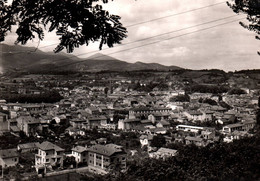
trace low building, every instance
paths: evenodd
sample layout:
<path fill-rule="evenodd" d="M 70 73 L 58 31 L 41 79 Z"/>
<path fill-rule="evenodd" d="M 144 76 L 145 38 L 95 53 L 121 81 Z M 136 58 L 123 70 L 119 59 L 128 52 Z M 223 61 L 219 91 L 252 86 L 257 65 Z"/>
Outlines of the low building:
<path fill-rule="evenodd" d="M 156 127 L 163 127 L 167 129 L 171 128 L 170 127 L 170 123 L 168 121 L 162 120 L 160 121 L 156 124 Z"/>
<path fill-rule="evenodd" d="M 169 157 L 176 156 L 177 152 L 177 150 L 166 148 L 161 148 L 155 152 L 149 153 L 149 157 L 158 159 L 161 158 L 165 159 Z"/>
<path fill-rule="evenodd" d="M 197 146 L 204 146 L 204 142 L 202 138 L 198 137 L 194 137 L 188 136 L 186 138 L 185 136 L 185 141 L 186 145 L 193 144 Z"/>
<path fill-rule="evenodd" d="M 115 130 L 116 130 L 117 126 L 116 124 L 110 123 L 104 124 L 100 123 L 102 124 L 98 127 L 101 129 Z"/>
<path fill-rule="evenodd" d="M 194 110 L 190 110 L 188 111 L 184 111 L 183 113 L 186 117 L 187 115 L 188 120 L 195 121 L 204 121 L 205 119 L 205 115 L 200 111 Z"/>
<path fill-rule="evenodd" d="M 183 125 L 177 125 L 176 128 L 177 131 L 194 132 L 196 133 L 203 130 L 205 128 L 197 126 Z"/>
<path fill-rule="evenodd" d="M 15 166 L 19 163 L 19 155 L 16 149 L 3 149 L 5 150 L 0 150 L 0 166 L 6 167 L 10 167 Z"/>
<path fill-rule="evenodd" d="M 93 115 L 99 115 L 100 113 L 100 111 L 98 107 L 91 106 L 91 107 L 86 108 L 85 111 L 90 114 Z"/>
<path fill-rule="evenodd" d="M 215 132 L 214 131 L 210 131 L 206 130 L 201 132 L 201 136 L 205 139 L 214 139 L 215 137 Z"/>
<path fill-rule="evenodd" d="M 31 142 L 33 143 L 18 144 L 17 149 L 19 151 L 22 153 L 26 152 L 30 152 L 38 150 L 39 144 L 39 142 Z"/>
<path fill-rule="evenodd" d="M 171 108 L 161 107 L 154 107 L 150 108 L 145 106 L 140 106 L 142 107 L 133 108 L 130 110 L 129 111 L 129 119 L 134 119 L 142 117 L 147 117 L 147 119 L 149 115 L 156 113 L 168 113 L 173 110 L 169 109 Z"/>
<path fill-rule="evenodd" d="M 229 134 L 225 135 L 225 138 L 224 136 L 223 141 L 228 143 L 234 141 L 232 140 L 237 140 L 241 139 L 245 137 L 250 137 L 254 135 L 250 134 L 246 131 L 237 131 L 237 130 Z"/>
<path fill-rule="evenodd" d="M 107 118 L 105 116 L 101 115 L 100 116 L 96 116 L 88 117 L 87 120 L 88 128 L 92 129 L 93 128 L 98 128 L 102 125 L 106 125 L 107 123 Z"/>
<path fill-rule="evenodd" d="M 239 123 L 235 123 L 237 124 L 231 124 L 227 125 L 222 128 L 223 133 L 231 133 L 237 130 L 238 131 L 242 131 L 243 129 L 243 124 Z"/>
<path fill-rule="evenodd" d="M 163 127 L 158 127 L 149 129 L 150 130 L 150 134 L 157 135 L 158 134 L 162 134 L 163 135 L 167 133 L 167 129 Z"/>
<path fill-rule="evenodd" d="M 139 119 L 127 119 L 123 120 L 119 120 L 118 123 L 118 129 L 127 130 L 129 130 L 136 126 L 141 124 L 141 120 Z"/>
<path fill-rule="evenodd" d="M 153 135 L 149 134 L 147 135 L 141 135 L 139 139 L 140 139 L 141 147 L 148 146 L 150 145 L 152 138 L 153 140 Z"/>

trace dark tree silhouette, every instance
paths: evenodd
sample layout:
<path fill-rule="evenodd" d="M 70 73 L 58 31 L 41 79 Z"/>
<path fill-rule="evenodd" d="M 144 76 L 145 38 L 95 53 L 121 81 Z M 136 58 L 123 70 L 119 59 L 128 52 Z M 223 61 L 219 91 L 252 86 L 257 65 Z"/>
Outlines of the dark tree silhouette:
<path fill-rule="evenodd" d="M 163 147 L 166 143 L 165 137 L 161 136 L 163 135 L 157 135 L 159 136 L 154 136 L 151 142 L 151 146 L 154 147 L 159 147 L 157 148 Z"/>
<path fill-rule="evenodd" d="M 257 124 L 260 125 L 260 96 L 258 99 L 258 106 L 257 110 L 256 115 Z"/>
<path fill-rule="evenodd" d="M 69 53 L 73 52 L 74 49 L 85 44 L 87 45 L 91 42 L 100 41 L 99 49 L 102 49 L 102 47 L 105 43 L 109 47 L 113 47 L 113 45 L 121 42 L 126 36 L 126 28 L 121 25 L 120 16 L 112 15 L 107 11 L 102 9 L 102 7 L 99 2 L 104 3 L 108 3 L 108 0 L 65 0 L 61 1 L 57 0 L 13 0 L 11 5 L 7 4 L 7 0 L 0 0 L 0 42 L 4 40 L 9 30 L 10 32 L 13 25 L 18 25 L 16 32 L 18 36 L 16 43 L 26 44 L 28 40 L 33 40 L 37 35 L 40 41 L 44 39 L 44 29 L 48 30 L 49 32 L 56 31 L 57 36 L 60 36 L 60 44 L 55 48 L 54 52 L 58 52 L 66 48 Z"/>
<path fill-rule="evenodd" d="M 260 1 L 258 0 L 235 0 L 234 4 L 227 2 L 228 6 L 232 8 L 235 13 L 243 13 L 247 14 L 247 19 L 249 22 L 249 24 L 246 24 L 242 22 L 240 22 L 240 25 L 249 30 L 252 31 L 256 32 L 258 35 L 256 35 L 256 39 L 260 40 Z M 258 51 L 259 56 L 260 55 L 260 51 Z"/>

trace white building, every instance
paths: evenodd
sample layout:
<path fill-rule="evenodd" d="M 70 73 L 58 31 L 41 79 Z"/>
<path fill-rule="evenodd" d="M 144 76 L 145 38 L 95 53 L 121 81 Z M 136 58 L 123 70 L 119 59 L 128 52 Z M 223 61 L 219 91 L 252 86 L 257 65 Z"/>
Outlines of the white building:
<path fill-rule="evenodd" d="M 166 148 L 160 148 L 159 150 L 155 152 L 149 153 L 149 157 L 159 159 L 159 158 L 163 158 L 164 159 L 169 157 L 176 156 L 177 152 L 177 150 Z"/>
<path fill-rule="evenodd" d="M 87 156 L 88 158 L 87 149 L 85 147 L 81 146 L 77 146 L 73 148 L 72 151 L 72 156 L 76 159 L 74 160 L 78 163 L 82 163 L 87 162 Z"/>
<path fill-rule="evenodd" d="M 196 126 L 184 125 L 177 125 L 176 128 L 176 130 L 180 131 L 178 130 L 193 132 L 198 133 L 196 132 L 201 131 L 205 128 Z"/>
<path fill-rule="evenodd" d="M 38 152 L 39 153 L 35 154 L 35 166 L 38 173 L 45 172 L 46 172 L 46 167 L 50 167 L 54 166 L 61 167 L 63 166 L 64 153 L 64 149 L 63 149 L 56 145 L 50 142 L 46 141 L 39 144 L 38 148 Z"/>
<path fill-rule="evenodd" d="M 141 147 L 145 146 L 149 146 L 152 139 L 153 139 L 153 135 L 147 134 L 149 135 L 141 135 L 140 138 Z"/>

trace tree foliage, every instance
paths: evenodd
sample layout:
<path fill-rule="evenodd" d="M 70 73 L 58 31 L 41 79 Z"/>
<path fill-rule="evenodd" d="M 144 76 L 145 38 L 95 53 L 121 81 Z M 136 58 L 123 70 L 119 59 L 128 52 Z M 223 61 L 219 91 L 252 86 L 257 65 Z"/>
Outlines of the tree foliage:
<path fill-rule="evenodd" d="M 230 90 L 229 89 L 228 94 L 232 95 L 234 94 L 238 95 L 245 94 L 247 93 L 243 90 L 238 88 L 234 88 Z"/>
<path fill-rule="evenodd" d="M 118 177 L 113 178 L 109 175 L 99 179 L 101 180 L 123 180 L 127 181 L 134 180 L 146 180 L 152 181 L 163 180 L 167 181 L 182 180 L 212 180 L 216 181 L 221 180 L 227 180 L 231 181 L 236 180 L 259 180 L 260 176 L 260 163 L 259 150 L 260 152 L 259 143 L 260 139 L 259 132 L 253 137 L 245 138 L 241 140 L 237 140 L 231 143 L 217 143 L 213 146 L 201 147 L 197 147 L 193 145 L 186 146 L 184 147 L 178 146 L 178 155 L 165 160 L 157 159 L 142 159 L 142 161 L 136 161 L 128 162 L 128 168 L 126 172 Z"/>
<path fill-rule="evenodd" d="M 175 96 L 170 98 L 170 102 L 190 102 L 190 98 L 189 95 L 185 94 L 186 95 L 181 95 Z"/>
<path fill-rule="evenodd" d="M 154 147 L 159 147 L 157 148 L 163 147 L 166 143 L 165 137 L 161 135 L 157 135 L 156 137 L 155 135 L 151 141 L 151 146 Z"/>
<path fill-rule="evenodd" d="M 7 100 L 8 102 L 31 103 L 43 103 L 41 102 L 48 103 L 54 103 L 60 101 L 63 97 L 56 91 L 50 91 L 40 94 L 17 94 L 7 93 L 9 94 L 0 93 L 0 97 L 3 99 Z"/>
<path fill-rule="evenodd" d="M 260 125 L 260 96 L 258 99 L 258 107 L 256 113 L 256 120 L 258 125 Z"/>
<path fill-rule="evenodd" d="M 260 36 L 259 38 L 260 32 L 260 1 L 258 0 L 235 0 L 234 4 L 227 2 L 228 6 L 232 8 L 235 13 L 243 13 L 247 14 L 247 19 L 249 22 L 249 24 L 246 24 L 242 22 L 240 22 L 240 25 L 249 30 L 252 31 L 256 32 L 258 35 L 256 35 L 256 39 L 260 40 Z M 260 55 L 260 51 L 258 51 L 259 56 Z"/>
<path fill-rule="evenodd" d="M 100 3 L 108 3 L 108 0 L 65 0 L 61 1 L 57 0 L 13 0 L 11 5 L 7 5 L 7 0 L 0 0 L 0 20 L 1 24 L 0 29 L 0 42 L 4 40 L 7 32 L 11 30 L 13 25 L 18 25 L 16 32 L 18 36 L 16 43 L 26 44 L 28 40 L 33 40 L 37 35 L 40 41 L 44 39 L 44 29 L 50 32 L 55 31 L 60 40 L 59 45 L 55 48 L 54 52 L 58 52 L 66 48 L 69 53 L 73 52 L 74 49 L 85 44 L 87 45 L 91 42 L 100 41 L 99 48 L 102 49 L 102 46 L 106 44 L 109 47 L 113 47 L 113 45 L 121 42 L 126 36 L 126 28 L 121 25 L 120 16 L 111 14 L 107 11 L 103 9 Z"/>
<path fill-rule="evenodd" d="M 208 98 L 202 99 L 204 98 L 200 98 L 199 101 L 201 103 L 206 103 L 210 105 L 218 105 L 218 104 L 215 100 Z"/>
<path fill-rule="evenodd" d="M 197 92 L 202 93 L 212 93 L 214 94 L 225 93 L 230 89 L 226 86 L 222 86 L 212 85 L 206 85 L 196 84 L 198 85 L 194 85 L 186 87 L 185 88 L 185 92 L 189 93 L 193 93 Z"/>

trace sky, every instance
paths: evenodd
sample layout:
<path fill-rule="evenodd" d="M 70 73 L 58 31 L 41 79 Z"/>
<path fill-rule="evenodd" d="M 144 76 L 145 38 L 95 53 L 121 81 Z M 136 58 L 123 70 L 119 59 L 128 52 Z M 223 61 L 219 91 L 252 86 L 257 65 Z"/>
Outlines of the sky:
<path fill-rule="evenodd" d="M 84 46 L 77 49 L 72 54 L 81 58 L 89 57 L 95 53 L 100 53 L 111 56 L 118 59 L 132 63 L 139 61 L 147 63 L 159 63 L 165 65 L 173 65 L 191 69 L 221 69 L 227 71 L 231 71 L 245 69 L 260 69 L 260 56 L 256 54 L 260 46 L 260 41 L 255 40 L 255 34 L 245 29 L 239 25 L 238 21 L 246 16 L 242 14 L 237 16 L 226 4 L 225 1 L 219 0 L 148 0 L 115 0 L 102 6 L 112 14 L 120 15 L 122 23 L 126 26 L 137 24 L 139 25 L 127 27 L 128 37 L 122 41 L 122 45 L 117 46 L 109 49 L 106 47 L 101 51 L 98 50 L 98 43 L 91 44 L 88 47 Z M 52 51 L 56 46 L 52 44 L 58 44 L 58 38 L 54 32 L 50 33 L 46 32 L 44 41 L 40 42 L 39 49 L 43 51 Z M 14 33 L 10 33 L 7 37 L 4 43 L 9 44 L 13 44 L 16 37 Z M 38 46 L 38 40 L 36 39 L 32 42 L 28 42 L 26 46 Z M 139 40 L 147 38 L 154 36 L 158 37 L 143 41 Z M 207 6 L 216 4 L 217 5 L 197 10 L 193 10 Z M 138 41 L 138 42 L 125 45 L 126 43 Z M 172 32 L 162 36 L 156 35 Z M 149 21 L 160 18 L 159 20 Z M 247 22 L 244 19 L 240 21 Z M 139 22 L 150 21 L 146 23 Z M 200 25 L 204 23 L 208 24 Z"/>

